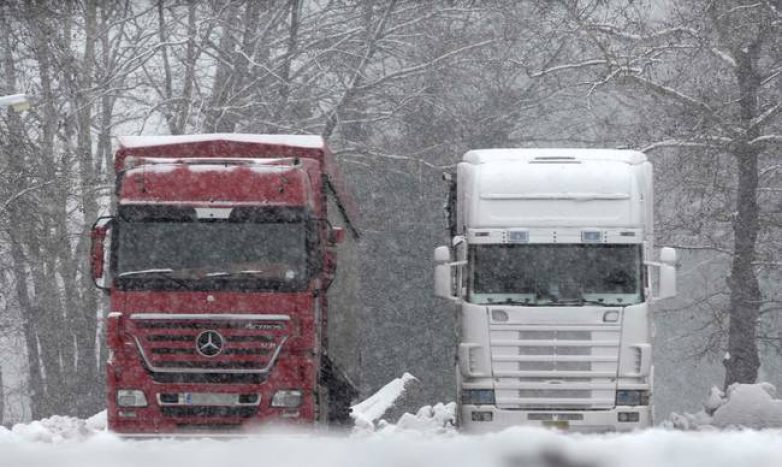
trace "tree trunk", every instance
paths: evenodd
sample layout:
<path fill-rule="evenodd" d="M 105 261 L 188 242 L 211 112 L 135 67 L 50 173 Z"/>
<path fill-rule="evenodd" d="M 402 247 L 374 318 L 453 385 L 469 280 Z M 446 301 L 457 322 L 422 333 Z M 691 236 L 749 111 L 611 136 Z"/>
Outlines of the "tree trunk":
<path fill-rule="evenodd" d="M 759 228 L 758 177 L 758 148 L 741 141 L 734 152 L 738 168 L 738 180 L 736 212 L 734 223 L 734 250 L 730 276 L 728 282 L 730 289 L 730 317 L 728 343 L 728 354 L 724 361 L 726 371 L 724 384 L 726 388 L 733 383 L 755 383 L 760 365 L 757 342 L 757 332 L 761 295 L 754 265 Z M 748 142 L 757 137 L 759 130 L 750 124 L 758 114 L 757 101 L 761 80 L 756 69 L 759 49 L 759 43 L 750 46 L 734 49 L 733 54 L 737 61 L 736 74 L 739 90 L 739 115 L 744 128 L 750 128 L 746 136 Z"/>

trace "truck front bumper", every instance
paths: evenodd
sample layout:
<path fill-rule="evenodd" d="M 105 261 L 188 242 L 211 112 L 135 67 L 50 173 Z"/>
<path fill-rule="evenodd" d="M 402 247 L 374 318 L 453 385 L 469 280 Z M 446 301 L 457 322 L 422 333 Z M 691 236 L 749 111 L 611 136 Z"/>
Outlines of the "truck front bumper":
<path fill-rule="evenodd" d="M 570 410 L 530 410 L 500 409 L 494 406 L 482 405 L 462 405 L 459 410 L 459 417 L 461 430 L 468 433 L 483 433 L 500 431 L 515 426 L 534 426 L 576 432 L 617 432 L 630 431 L 649 427 L 652 422 L 651 408 L 647 406 L 621 407 L 605 410 L 578 411 Z M 632 421 L 619 421 L 620 417 Z M 620 414 L 634 414 L 629 416 Z"/>

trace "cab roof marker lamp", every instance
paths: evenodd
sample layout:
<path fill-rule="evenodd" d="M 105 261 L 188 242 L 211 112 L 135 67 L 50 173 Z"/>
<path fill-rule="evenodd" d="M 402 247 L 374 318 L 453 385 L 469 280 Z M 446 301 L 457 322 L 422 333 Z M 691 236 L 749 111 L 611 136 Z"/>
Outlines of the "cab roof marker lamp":
<path fill-rule="evenodd" d="M 529 232 L 525 230 L 508 230 L 507 233 L 507 243 L 529 243 Z"/>
<path fill-rule="evenodd" d="M 603 240 L 603 234 L 601 231 L 593 230 L 586 230 L 581 232 L 581 239 L 582 243 L 601 243 Z"/>

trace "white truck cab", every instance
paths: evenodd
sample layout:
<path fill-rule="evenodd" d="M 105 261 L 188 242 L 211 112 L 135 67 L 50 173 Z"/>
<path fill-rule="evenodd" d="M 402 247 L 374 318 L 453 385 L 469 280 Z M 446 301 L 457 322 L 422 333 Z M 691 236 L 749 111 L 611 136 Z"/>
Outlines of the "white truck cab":
<path fill-rule="evenodd" d="M 453 301 L 457 309 L 460 334 L 457 354 L 458 414 L 461 427 L 470 432 L 494 431 L 517 425 L 537 425 L 577 431 L 625 431 L 649 426 L 652 422 L 653 369 L 651 347 L 650 302 L 675 295 L 675 250 L 664 247 L 653 261 L 653 200 L 652 167 L 643 153 L 627 150 L 587 149 L 488 149 L 467 151 L 457 169 L 448 206 L 452 244 L 435 249 L 435 294 Z"/>

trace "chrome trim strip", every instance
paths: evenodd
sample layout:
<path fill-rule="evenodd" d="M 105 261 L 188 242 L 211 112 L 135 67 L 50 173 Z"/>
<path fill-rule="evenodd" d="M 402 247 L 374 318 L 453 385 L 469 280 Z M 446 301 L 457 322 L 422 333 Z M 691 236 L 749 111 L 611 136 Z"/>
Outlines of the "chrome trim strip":
<path fill-rule="evenodd" d="M 138 337 L 134 336 L 134 340 L 137 348 L 145 364 L 150 371 L 157 373 L 185 373 L 198 374 L 202 373 L 217 374 L 268 374 L 276 362 L 284 344 L 287 340 L 289 336 L 283 336 L 271 358 L 265 367 L 260 369 L 238 369 L 202 368 L 163 368 L 152 365 L 140 343 Z"/>
<path fill-rule="evenodd" d="M 290 321 L 290 315 L 270 314 L 247 314 L 225 313 L 214 313 L 200 314 L 190 313 L 182 314 L 160 313 L 135 313 L 130 315 L 130 319 L 163 320 L 252 320 L 275 321 Z"/>

